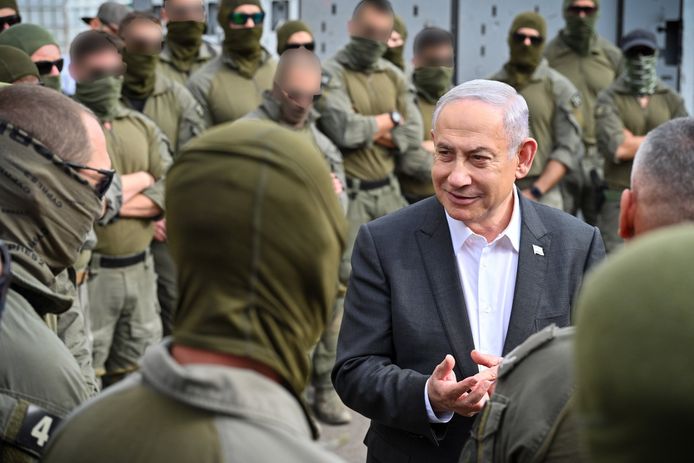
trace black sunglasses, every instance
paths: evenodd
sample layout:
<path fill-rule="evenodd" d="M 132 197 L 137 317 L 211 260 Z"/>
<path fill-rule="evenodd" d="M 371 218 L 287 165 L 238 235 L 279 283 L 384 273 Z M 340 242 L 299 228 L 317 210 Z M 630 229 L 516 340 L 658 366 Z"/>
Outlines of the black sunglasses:
<path fill-rule="evenodd" d="M 540 36 L 533 36 L 520 33 L 517 32 L 513 34 L 513 40 L 517 43 L 524 43 L 526 39 L 529 39 L 532 45 L 536 46 L 540 45 L 544 42 L 544 38 Z"/>
<path fill-rule="evenodd" d="M 0 29 L 4 28 L 5 24 L 6 25 L 12 26 L 20 23 L 22 19 L 20 15 L 10 15 L 6 16 L 0 17 Z"/>
<path fill-rule="evenodd" d="M 589 16 L 595 14 L 598 10 L 598 6 L 584 6 L 572 5 L 567 8 L 567 11 L 573 14 L 578 15 L 582 13 Z"/>
<path fill-rule="evenodd" d="M 115 170 L 109 169 L 110 170 L 104 169 L 96 168 L 77 163 L 68 162 L 64 162 L 64 165 L 68 166 L 76 170 L 87 170 L 91 171 L 96 172 L 101 175 L 101 178 L 94 188 L 99 199 L 103 199 L 103 198 L 110 187 L 112 183 L 115 174 Z"/>
<path fill-rule="evenodd" d="M 265 14 L 264 12 L 255 13 L 251 14 L 235 12 L 229 14 L 228 18 L 231 23 L 235 25 L 242 26 L 246 24 L 250 18 L 255 25 L 261 24 L 264 22 Z"/>
<path fill-rule="evenodd" d="M 64 65 L 64 61 L 62 58 L 54 61 L 38 61 L 34 62 L 37 68 L 40 75 L 45 75 L 50 74 L 54 66 L 58 69 L 61 73 Z"/>
<path fill-rule="evenodd" d="M 310 42 L 306 43 L 299 43 L 287 44 L 285 48 L 288 49 L 297 49 L 304 48 L 309 51 L 314 51 L 315 49 L 315 43 L 313 42 Z"/>

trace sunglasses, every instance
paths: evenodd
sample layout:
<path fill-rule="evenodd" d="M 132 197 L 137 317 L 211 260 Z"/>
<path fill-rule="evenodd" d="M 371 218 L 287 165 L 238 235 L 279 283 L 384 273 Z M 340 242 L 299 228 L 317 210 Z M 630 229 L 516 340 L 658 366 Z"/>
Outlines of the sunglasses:
<path fill-rule="evenodd" d="M 313 42 L 310 42 L 306 43 L 297 43 L 287 44 L 285 48 L 288 49 L 297 49 L 304 48 L 309 51 L 314 51 L 315 49 L 315 43 Z"/>
<path fill-rule="evenodd" d="M 64 61 L 62 58 L 54 61 L 38 61 L 34 62 L 37 68 L 40 75 L 46 75 L 50 74 L 54 66 L 58 69 L 61 73 L 64 65 Z"/>
<path fill-rule="evenodd" d="M 289 89 L 290 90 L 282 90 L 287 96 L 290 99 L 300 104 L 310 104 L 318 102 L 322 96 L 322 93 L 315 94 L 306 92 L 302 92 L 297 90 L 293 90 Z"/>
<path fill-rule="evenodd" d="M 262 24 L 265 18 L 265 14 L 266 13 L 262 12 L 250 14 L 243 13 L 233 12 L 229 14 L 228 18 L 231 23 L 235 25 L 242 26 L 246 24 L 250 18 L 255 25 Z"/>
<path fill-rule="evenodd" d="M 544 38 L 540 36 L 533 36 L 520 33 L 517 32 L 513 34 L 513 41 L 520 44 L 523 43 L 528 39 L 529 39 L 532 45 L 535 46 L 541 45 L 544 41 Z"/>
<path fill-rule="evenodd" d="M 580 15 L 578 14 L 583 13 L 588 16 L 593 15 L 598 11 L 598 6 L 584 6 L 572 5 L 567 8 L 567 11 L 575 15 Z"/>
<path fill-rule="evenodd" d="M 87 170 L 95 172 L 101 175 L 101 178 L 94 188 L 99 199 L 103 199 L 103 198 L 111 185 L 115 174 L 115 170 L 109 169 L 110 170 L 96 168 L 77 163 L 67 162 L 63 164 L 76 170 Z"/>
<path fill-rule="evenodd" d="M 0 29 L 4 28 L 5 25 L 12 26 L 21 23 L 22 19 L 20 15 L 10 15 L 6 16 L 0 17 Z"/>

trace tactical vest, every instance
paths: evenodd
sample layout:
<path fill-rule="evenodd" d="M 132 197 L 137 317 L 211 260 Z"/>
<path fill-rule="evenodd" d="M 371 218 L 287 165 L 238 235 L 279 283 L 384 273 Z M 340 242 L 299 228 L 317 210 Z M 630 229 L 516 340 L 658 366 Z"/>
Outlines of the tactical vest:
<path fill-rule="evenodd" d="M 411 176 L 400 173 L 398 176 L 403 194 L 409 198 L 425 198 L 435 194 L 434 186 L 432 181 L 423 182 Z M 423 121 L 423 140 L 426 141 L 432 140 L 431 134 L 432 126 L 432 119 L 436 104 L 426 101 L 420 97 L 417 102 Z"/>

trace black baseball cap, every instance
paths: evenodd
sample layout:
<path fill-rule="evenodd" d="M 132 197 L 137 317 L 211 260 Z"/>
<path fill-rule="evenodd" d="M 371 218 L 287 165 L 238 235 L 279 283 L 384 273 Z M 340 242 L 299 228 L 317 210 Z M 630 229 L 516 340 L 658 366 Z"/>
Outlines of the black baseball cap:
<path fill-rule="evenodd" d="M 646 47 L 656 51 L 658 48 L 656 37 L 652 32 L 644 29 L 635 29 L 624 36 L 621 41 L 621 50 L 625 53 L 629 50 L 636 47 Z"/>

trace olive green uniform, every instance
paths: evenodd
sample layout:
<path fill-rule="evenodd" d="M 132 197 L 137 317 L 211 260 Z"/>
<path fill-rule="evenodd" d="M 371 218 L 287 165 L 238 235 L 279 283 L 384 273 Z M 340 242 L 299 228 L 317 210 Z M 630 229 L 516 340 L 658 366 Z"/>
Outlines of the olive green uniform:
<path fill-rule="evenodd" d="M 613 251 L 621 245 L 622 239 L 618 236 L 621 192 L 631 186 L 631 172 L 633 161 L 619 161 L 616 157 L 617 148 L 624 142 L 624 128 L 636 136 L 646 136 L 648 132 L 671 119 L 688 115 L 682 98 L 673 90 L 659 80 L 654 94 L 649 96 L 647 108 L 642 108 L 639 102 L 639 96 L 633 94 L 625 82 L 624 77 L 620 76 L 615 82 L 599 94 L 595 111 L 597 144 L 601 156 L 604 160 L 604 174 L 607 187 L 605 194 L 605 202 L 599 213 L 599 227 L 608 252 Z"/>
<path fill-rule="evenodd" d="M 209 42 L 203 40 L 196 59 L 192 64 L 189 70 L 182 70 L 178 68 L 174 62 L 169 46 L 165 43 L 159 56 L 159 62 L 158 71 L 170 79 L 182 85 L 186 85 L 191 75 L 194 73 L 210 60 L 220 54 L 217 48 Z"/>
<path fill-rule="evenodd" d="M 363 224 L 399 209 L 407 204 L 401 194 L 399 184 L 394 174 L 397 157 L 413 149 L 419 149 L 422 141 L 422 120 L 416 105 L 414 91 L 401 71 L 391 63 L 380 58 L 370 72 L 356 71 L 347 49 L 342 49 L 335 56 L 324 63 L 324 77 L 323 96 L 316 105 L 321 115 L 319 126 L 343 153 L 350 203 L 348 214 L 348 247 L 341 274 L 343 280 L 347 279 L 351 268 L 349 261 L 358 229 Z M 402 124 L 392 130 L 392 137 L 397 149 L 391 150 L 375 143 L 373 137 L 377 132 L 375 115 L 399 111 L 404 119 Z"/>
<path fill-rule="evenodd" d="M 156 292 L 156 276 L 149 247 L 153 237 L 153 219 L 121 218 L 108 225 L 95 227 L 98 240 L 90 263 L 88 284 L 91 326 L 94 339 L 93 349 L 95 370 L 99 376 L 106 374 L 119 375 L 133 370 L 147 347 L 157 342 L 161 337 L 161 323 Z M 164 206 L 164 176 L 171 163 L 171 157 L 165 139 L 157 127 L 148 118 L 133 110 L 122 108 L 111 124 L 111 130 L 105 129 L 107 145 L 114 169 L 121 175 L 142 171 L 150 173 L 157 181 L 156 185 L 142 192 L 163 210 Z"/>
<path fill-rule="evenodd" d="M 67 279 L 57 278 L 52 285 L 43 284 L 23 268 L 20 261 L 14 260 L 12 267 L 12 282 L 0 325 L 0 416 L 0 462 L 36 462 L 46 444 L 44 437 L 48 438 L 60 420 L 95 393 L 85 382 L 80 366 L 66 346 L 47 325 L 40 313 L 63 313 L 71 307 L 72 299 L 64 290 L 64 284 L 70 284 Z M 43 426 L 36 427 L 41 421 Z"/>
<path fill-rule="evenodd" d="M 230 122 L 240 118 L 257 108 L 261 102 L 263 91 L 271 89 L 275 72 L 276 62 L 267 51 L 263 50 L 262 63 L 256 71 L 252 78 L 247 78 L 238 73 L 233 59 L 228 55 L 224 53 L 209 61 L 191 76 L 187 84 L 188 88 L 200 105 L 203 111 L 205 126 L 209 127 L 226 122 Z"/>
<path fill-rule="evenodd" d="M 404 197 L 411 203 L 413 203 L 435 194 L 434 188 L 430 173 L 433 162 L 433 156 L 422 149 L 420 149 L 422 156 L 426 156 L 425 164 L 428 164 L 428 169 L 423 169 L 422 174 L 418 176 L 406 173 L 407 168 L 404 164 L 406 157 L 402 156 L 398 166 L 398 177 Z M 422 119 L 423 133 L 423 140 L 428 141 L 432 140 L 431 132 L 432 128 L 432 120 L 437 101 L 419 92 L 417 93 L 417 105 Z"/>
<path fill-rule="evenodd" d="M 584 155 L 581 162 L 581 169 L 566 178 L 563 184 L 565 208 L 573 213 L 581 209 L 586 221 L 593 225 L 597 223 L 598 190 L 602 184 L 602 162 L 597 151 L 596 144 L 594 111 L 598 93 L 610 85 L 619 73 L 622 56 L 618 48 L 603 38 L 596 35 L 592 39 L 589 53 L 585 57 L 577 53 L 564 41 L 561 33 L 546 45 L 545 54 L 550 66 L 568 78 L 581 94 L 581 113 L 577 116 L 581 127 L 584 146 Z"/>
<path fill-rule="evenodd" d="M 151 119 L 168 139 L 175 154 L 186 143 L 204 130 L 204 126 L 202 110 L 187 88 L 157 71 L 153 92 L 145 101 L 142 113 Z M 169 334 L 177 297 L 176 278 L 176 270 L 165 243 L 154 240 L 151 246 L 157 277 L 157 292 L 162 314 L 162 321 L 165 335 Z M 128 106 L 128 98 L 122 95 L 122 101 Z"/>
<path fill-rule="evenodd" d="M 244 119 L 252 119 L 271 120 L 300 134 L 306 136 L 309 141 L 316 146 L 323 155 L 330 171 L 339 178 L 344 186 L 346 183 L 342 155 L 335 145 L 321 132 L 317 129 L 316 124 L 319 114 L 315 110 L 310 113 L 308 121 L 302 129 L 296 129 L 281 123 L 280 107 L 277 102 L 273 99 L 270 91 L 265 91 L 263 98 L 263 102 L 257 110 L 247 115 Z M 332 382 L 330 376 L 335 360 L 338 336 L 344 309 L 344 290 L 340 290 L 335 305 L 333 315 L 313 353 L 313 362 L 312 377 L 314 385 L 318 387 L 332 387 Z M 349 200 L 345 189 L 339 196 L 341 204 L 346 214 L 348 208 Z M 342 281 L 343 286 L 348 282 Z"/>
<path fill-rule="evenodd" d="M 531 188 L 541 175 L 550 160 L 558 161 L 567 168 L 568 173 L 578 170 L 580 166 L 580 156 L 582 152 L 581 131 L 575 116 L 581 108 L 581 96 L 571 82 L 561 74 L 548 66 L 547 60 L 543 59 L 530 77 L 527 84 L 517 90 L 527 102 L 530 116 L 530 135 L 538 141 L 538 147 L 533 164 L 527 176 L 516 183 L 522 189 Z M 563 201 L 560 188 L 557 186 L 543 195 L 539 202 L 563 210 Z M 507 69 L 503 68 L 490 79 L 510 83 Z"/>
<path fill-rule="evenodd" d="M 573 462 L 588 461 L 582 456 L 578 443 L 576 414 L 574 408 L 574 376 L 573 372 L 574 328 L 561 328 L 551 325 L 531 337 L 507 355 L 500 367 L 495 392 L 475 421 L 471 435 L 461 455 L 460 463 L 477 462 L 493 463 L 522 462 Z"/>
<path fill-rule="evenodd" d="M 180 148 L 191 139 L 201 133 L 205 128 L 203 118 L 202 109 L 184 85 L 178 83 L 161 73 L 157 71 L 153 92 L 145 101 L 142 113 L 153 121 L 167 138 L 174 153 L 177 153 Z M 135 109 L 123 95 L 122 100 L 125 105 Z"/>

